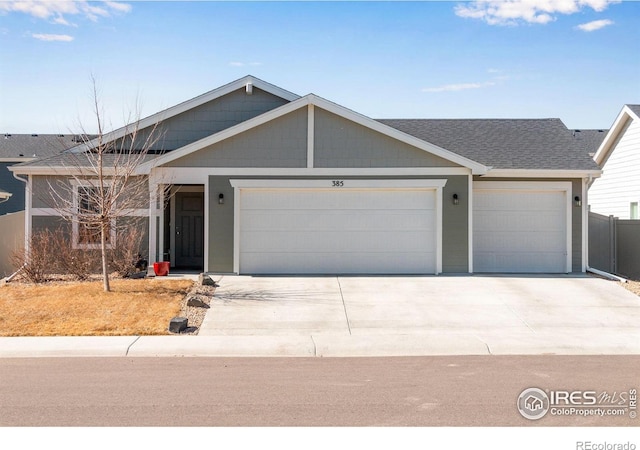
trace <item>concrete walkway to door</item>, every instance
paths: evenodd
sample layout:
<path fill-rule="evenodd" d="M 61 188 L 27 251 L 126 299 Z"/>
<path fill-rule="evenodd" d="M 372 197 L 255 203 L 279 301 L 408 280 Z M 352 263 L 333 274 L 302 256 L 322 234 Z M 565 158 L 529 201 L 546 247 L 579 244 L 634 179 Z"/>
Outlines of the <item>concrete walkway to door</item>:
<path fill-rule="evenodd" d="M 311 345 L 314 356 L 369 356 L 458 354 L 640 354 L 640 298 L 613 282 L 585 275 L 564 275 L 470 276 L 380 277 L 271 277 L 225 276 L 221 280 L 198 337 L 218 337 L 227 342 L 235 342 L 237 354 L 252 353 L 245 347 L 259 341 L 264 345 L 279 346 L 285 355 L 288 348 Z"/>

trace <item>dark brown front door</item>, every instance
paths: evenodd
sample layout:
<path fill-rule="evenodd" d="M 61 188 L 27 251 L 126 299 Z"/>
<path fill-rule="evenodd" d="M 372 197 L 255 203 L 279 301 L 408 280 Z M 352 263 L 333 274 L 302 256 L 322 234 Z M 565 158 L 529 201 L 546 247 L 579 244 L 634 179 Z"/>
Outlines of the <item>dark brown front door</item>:
<path fill-rule="evenodd" d="M 203 269 L 204 265 L 204 193 L 200 192 L 178 192 L 175 196 L 176 205 L 175 210 L 175 266 L 179 268 L 199 269 Z"/>

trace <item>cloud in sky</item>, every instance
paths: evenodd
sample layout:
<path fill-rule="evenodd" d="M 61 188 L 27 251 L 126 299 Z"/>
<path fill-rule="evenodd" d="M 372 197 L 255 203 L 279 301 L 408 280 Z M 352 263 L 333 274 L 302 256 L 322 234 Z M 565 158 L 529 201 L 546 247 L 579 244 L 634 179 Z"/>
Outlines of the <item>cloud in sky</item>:
<path fill-rule="evenodd" d="M 72 15 L 79 15 L 95 22 L 101 17 L 110 17 L 115 13 L 127 13 L 131 11 L 131 5 L 125 3 L 113 1 L 101 1 L 73 0 L 0 0 L 0 11 L 9 12 L 17 12 L 27 14 L 41 19 L 50 20 L 54 23 L 64 25 L 72 25 L 66 20 L 65 16 Z"/>
<path fill-rule="evenodd" d="M 473 2 L 460 4 L 454 8 L 456 15 L 461 17 L 482 20 L 491 25 L 517 25 L 521 23 L 545 24 L 555 20 L 558 13 L 567 15 L 576 13 L 587 7 L 599 12 L 603 11 L 611 4 L 620 2 L 622 0 L 477 0 Z"/>
<path fill-rule="evenodd" d="M 479 89 L 493 86 L 497 83 L 489 81 L 488 82 L 476 83 L 471 83 L 449 84 L 436 87 L 426 88 L 422 89 L 422 92 L 436 93 L 443 92 L 456 92 L 466 90 L 475 89 Z"/>
<path fill-rule="evenodd" d="M 39 40 L 46 41 L 51 41 L 68 42 L 73 41 L 74 38 L 72 36 L 61 34 L 32 34 L 32 37 Z"/>
<path fill-rule="evenodd" d="M 577 26 L 576 28 L 582 31 L 589 32 L 595 31 L 603 28 L 610 25 L 614 24 L 614 22 L 605 18 L 604 20 L 598 20 L 582 24 Z"/>

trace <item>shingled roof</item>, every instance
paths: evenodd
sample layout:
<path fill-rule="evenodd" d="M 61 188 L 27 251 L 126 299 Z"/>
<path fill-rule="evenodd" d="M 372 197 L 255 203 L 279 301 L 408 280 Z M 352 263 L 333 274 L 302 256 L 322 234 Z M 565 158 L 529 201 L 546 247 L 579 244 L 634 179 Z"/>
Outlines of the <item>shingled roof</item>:
<path fill-rule="evenodd" d="M 46 134 L 11 134 L 7 133 L 0 136 L 0 158 L 9 159 L 21 160 L 25 158 L 41 158 L 61 153 L 65 150 L 77 145 L 80 141 L 76 135 Z"/>
<path fill-rule="evenodd" d="M 598 167 L 583 146 L 573 135 L 560 119 L 380 119 L 379 122 L 495 169 L 564 170 L 598 170 Z"/>
<path fill-rule="evenodd" d="M 629 105 L 628 103 L 627 107 L 633 111 L 636 115 L 640 117 L 640 105 Z"/>
<path fill-rule="evenodd" d="M 41 158 L 18 164 L 12 166 L 17 168 L 24 167 L 41 167 L 57 169 L 70 168 L 90 167 L 92 166 L 86 154 L 82 153 L 63 152 L 45 158 Z M 103 154 L 103 167 L 113 167 L 116 163 L 117 154 Z M 158 154 L 145 154 L 139 162 L 141 164 L 149 161 L 159 156 Z M 118 165 L 121 166 L 126 163 L 126 155 L 120 155 L 121 159 Z M 16 173 L 20 173 L 19 168 Z"/>
<path fill-rule="evenodd" d="M 585 152 L 592 158 L 602 143 L 607 134 L 607 130 L 598 129 L 586 130 L 580 129 L 582 130 L 572 130 L 573 135 Z"/>

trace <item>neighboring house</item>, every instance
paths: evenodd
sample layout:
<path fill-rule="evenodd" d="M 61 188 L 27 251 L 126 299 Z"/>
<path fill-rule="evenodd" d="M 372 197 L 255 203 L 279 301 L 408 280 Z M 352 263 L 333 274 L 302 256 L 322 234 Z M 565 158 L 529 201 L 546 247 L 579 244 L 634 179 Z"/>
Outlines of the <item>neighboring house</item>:
<path fill-rule="evenodd" d="M 10 198 L 4 203 L 0 193 L 0 215 L 25 210 L 25 183 L 15 178 L 8 168 L 13 165 L 53 155 L 79 144 L 73 135 L 31 134 L 12 134 L 6 133 L 0 137 L 0 189 L 11 194 Z"/>
<path fill-rule="evenodd" d="M 145 128 L 160 122 L 163 131 L 162 154 L 152 154 L 138 169 L 140 176 L 148 177 L 149 201 L 132 215 L 144 215 L 150 261 L 169 260 L 172 267 L 186 267 L 216 273 L 267 274 L 421 274 L 491 272 L 528 272 L 551 273 L 584 272 L 587 266 L 587 183 L 602 173 L 578 139 L 559 119 L 493 120 L 374 120 L 312 94 L 301 97 L 258 79 L 248 76 L 140 121 L 139 126 Z M 25 163 L 10 169 L 28 180 L 27 230 L 56 226 L 58 213 L 43 199 L 52 181 L 64 180 L 71 171 L 65 161 L 72 153 Z M 123 139 L 128 131 L 124 128 L 105 135 L 106 140 Z M 163 192 L 171 192 L 167 202 L 163 201 Z"/>
<path fill-rule="evenodd" d="M 594 181 L 589 190 L 589 200 L 591 211 L 607 216 L 611 215 L 623 219 L 640 219 L 640 105 L 625 105 L 593 157 L 603 171 L 602 177 Z"/>

